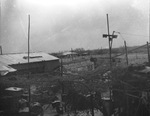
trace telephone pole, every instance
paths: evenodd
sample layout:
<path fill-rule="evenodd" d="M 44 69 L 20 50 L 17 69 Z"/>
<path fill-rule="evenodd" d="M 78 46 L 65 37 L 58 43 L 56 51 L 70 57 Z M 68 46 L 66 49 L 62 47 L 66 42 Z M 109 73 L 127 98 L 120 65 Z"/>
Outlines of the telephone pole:
<path fill-rule="evenodd" d="M 109 22 L 108 13 L 107 15 L 107 23 L 108 35 L 109 48 L 109 52 L 110 60 L 110 68 L 112 68 L 112 64 L 111 55 L 111 43 L 112 39 L 110 38 L 109 27 Z"/>
<path fill-rule="evenodd" d="M 116 36 L 118 35 L 114 35 L 115 31 L 113 31 L 112 35 L 110 35 L 109 28 L 109 21 L 108 14 L 106 15 L 107 17 L 107 24 L 108 34 L 103 34 L 103 38 L 107 38 L 108 37 L 109 48 L 109 52 L 110 64 L 110 71 L 112 68 L 112 59 L 111 54 L 113 39 L 118 37 Z M 110 106 L 112 99 L 111 94 L 112 94 L 111 90 L 111 86 L 109 85 L 110 98 L 110 102 L 109 106 L 110 104 L 109 110 L 111 110 L 111 104 Z M 111 116 L 110 112 L 109 111 L 108 116 Z"/>
<path fill-rule="evenodd" d="M 108 37 L 109 48 L 109 52 L 110 64 L 110 70 L 112 67 L 112 59 L 111 55 L 112 47 L 112 43 L 114 38 L 117 38 L 117 35 L 114 35 L 115 31 L 113 31 L 112 35 L 110 35 L 109 28 L 109 22 L 108 13 L 107 16 L 107 24 L 108 34 L 103 34 L 103 38 L 107 38 Z"/>

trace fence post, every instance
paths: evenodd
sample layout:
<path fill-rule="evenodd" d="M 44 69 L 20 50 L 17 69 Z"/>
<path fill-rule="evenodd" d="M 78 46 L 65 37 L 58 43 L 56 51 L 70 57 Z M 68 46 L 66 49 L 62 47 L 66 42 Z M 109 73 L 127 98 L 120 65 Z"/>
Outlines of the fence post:
<path fill-rule="evenodd" d="M 149 43 L 147 41 L 147 46 L 148 58 L 148 63 L 150 67 L 150 60 L 149 47 Z"/>
<path fill-rule="evenodd" d="M 126 41 L 124 41 L 125 49 L 126 55 L 126 59 L 127 65 L 128 67 L 128 54 L 127 50 Z"/>

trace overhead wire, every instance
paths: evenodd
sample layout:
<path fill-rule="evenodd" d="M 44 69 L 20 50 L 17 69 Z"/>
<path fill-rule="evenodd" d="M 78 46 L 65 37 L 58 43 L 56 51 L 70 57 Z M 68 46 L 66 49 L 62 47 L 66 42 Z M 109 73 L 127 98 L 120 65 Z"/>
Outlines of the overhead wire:
<path fill-rule="evenodd" d="M 125 40 L 120 32 L 116 32 L 114 33 L 118 33 L 121 37 L 121 38 L 124 42 Z"/>
<path fill-rule="evenodd" d="M 134 49 L 127 51 L 130 52 L 134 51 L 143 47 L 146 47 L 148 45 L 146 44 L 143 45 L 138 47 Z M 121 53 L 117 55 L 112 58 L 116 58 L 116 57 L 124 55 L 126 53 Z"/>
<path fill-rule="evenodd" d="M 132 36 L 140 36 L 144 37 L 148 37 L 150 36 L 140 35 L 128 33 L 123 33 L 121 34 Z"/>
<path fill-rule="evenodd" d="M 127 51 L 130 52 L 134 51 L 143 47 L 146 47 L 148 45 L 146 44 L 143 45 L 138 47 L 134 49 Z M 124 36 L 123 38 L 122 33 L 118 32 L 115 33 L 118 33 L 120 35 L 122 40 L 125 41 Z M 124 55 L 126 53 L 120 53 L 120 54 L 113 57 L 113 58 L 117 58 L 116 57 Z M 134 34 L 133 33 L 133 35 L 134 35 Z M 141 34 L 141 36 L 142 36 L 142 35 Z"/>

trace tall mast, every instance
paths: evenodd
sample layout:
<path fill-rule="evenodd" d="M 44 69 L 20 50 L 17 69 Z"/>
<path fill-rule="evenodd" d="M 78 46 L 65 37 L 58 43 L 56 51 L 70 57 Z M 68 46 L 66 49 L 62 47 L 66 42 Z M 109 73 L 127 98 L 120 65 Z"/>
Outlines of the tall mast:
<path fill-rule="evenodd" d="M 28 78 L 30 82 L 30 77 L 29 70 L 30 72 L 29 67 L 29 61 L 30 55 L 29 57 L 30 53 L 30 15 L 28 15 Z M 32 116 L 30 114 L 32 113 L 30 112 L 31 110 L 30 106 L 31 102 L 31 95 L 30 88 L 30 84 L 28 82 L 29 86 L 28 85 L 29 89 L 28 87 L 29 97 L 29 116 Z"/>

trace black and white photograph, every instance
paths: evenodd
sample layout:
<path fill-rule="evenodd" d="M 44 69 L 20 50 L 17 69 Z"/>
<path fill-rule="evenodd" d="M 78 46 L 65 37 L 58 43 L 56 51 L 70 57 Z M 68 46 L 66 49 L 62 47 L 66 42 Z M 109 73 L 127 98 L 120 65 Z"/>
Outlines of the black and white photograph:
<path fill-rule="evenodd" d="M 150 0 L 0 0 L 0 116 L 150 116 Z"/>

